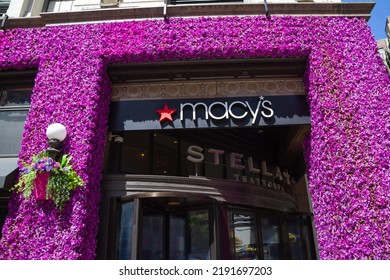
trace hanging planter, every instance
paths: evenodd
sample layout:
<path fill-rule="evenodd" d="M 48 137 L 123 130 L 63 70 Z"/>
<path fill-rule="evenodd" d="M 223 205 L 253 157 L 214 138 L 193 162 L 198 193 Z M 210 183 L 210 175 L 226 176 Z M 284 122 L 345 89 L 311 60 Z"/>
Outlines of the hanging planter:
<path fill-rule="evenodd" d="M 33 192 L 36 200 L 53 200 L 56 207 L 62 210 L 65 202 L 69 201 L 70 197 L 70 192 L 76 188 L 85 184 L 73 169 L 70 163 L 71 157 L 68 155 L 63 155 L 60 162 L 53 160 L 48 154 L 48 152 L 40 152 L 38 155 L 34 156 L 30 164 L 23 164 L 24 166 L 20 171 L 21 175 L 17 184 L 12 189 L 23 194 L 25 199 L 29 199 Z"/>
<path fill-rule="evenodd" d="M 34 181 L 34 196 L 36 200 L 48 200 L 49 198 L 47 195 L 47 187 L 49 180 L 50 173 L 48 172 L 46 172 L 42 173 L 38 172 Z"/>

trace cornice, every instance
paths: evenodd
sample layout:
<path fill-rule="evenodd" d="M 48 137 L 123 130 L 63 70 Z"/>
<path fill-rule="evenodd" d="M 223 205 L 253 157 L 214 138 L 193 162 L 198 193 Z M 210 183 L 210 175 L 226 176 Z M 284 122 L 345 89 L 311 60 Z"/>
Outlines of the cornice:
<path fill-rule="evenodd" d="M 266 96 L 273 95 L 304 95 L 306 94 L 302 79 L 296 78 L 287 78 L 281 79 L 276 78 L 274 79 L 235 79 L 183 81 L 151 82 L 121 84 L 113 84 L 111 101 L 139 100 L 142 99 L 167 99 L 172 98 L 176 99 L 185 98 L 212 98 L 223 97 L 246 96 L 255 96 L 262 95 Z"/>
<path fill-rule="evenodd" d="M 92 23 L 110 21 L 118 21 L 140 19 L 162 19 L 164 8 L 162 3 L 159 7 L 114 8 L 83 11 L 78 11 L 54 13 L 42 13 L 37 17 L 9 18 L 6 24 L 6 28 L 42 27 L 48 25 L 53 25 L 85 23 Z M 329 16 L 338 17 L 354 17 L 363 18 L 368 21 L 375 3 L 373 2 L 366 2 L 364 3 L 272 3 L 268 4 L 269 10 L 272 16 L 281 16 L 285 15 L 298 16 L 321 16 L 325 17 Z M 175 5 L 167 5 L 167 17 L 189 17 L 212 16 L 228 16 L 265 15 L 265 11 L 264 4 L 245 3 L 245 4 L 228 3 L 222 4 Z"/>

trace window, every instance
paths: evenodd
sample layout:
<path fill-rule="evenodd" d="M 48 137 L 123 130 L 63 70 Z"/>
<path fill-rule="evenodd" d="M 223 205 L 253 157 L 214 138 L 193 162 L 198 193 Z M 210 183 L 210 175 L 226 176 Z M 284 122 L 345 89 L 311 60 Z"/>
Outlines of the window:
<path fill-rule="evenodd" d="M 225 3 L 238 2 L 242 3 L 245 1 L 241 0 L 170 0 L 170 2 L 169 3 L 173 5 L 180 4 L 200 4 L 217 3 Z"/>
<path fill-rule="evenodd" d="M 213 222 L 213 214 L 210 202 L 188 197 L 158 197 L 154 198 L 145 198 L 137 199 L 138 203 L 132 200 L 123 202 L 120 206 L 120 215 L 118 218 L 119 224 L 116 246 L 116 258 L 121 259 L 164 260 L 164 259 L 177 260 L 204 260 L 212 258 L 211 248 L 212 244 L 213 227 L 211 226 Z M 137 213 L 139 213 L 139 221 L 137 221 Z"/>
<path fill-rule="evenodd" d="M 135 202 L 132 201 L 122 204 L 121 211 L 120 225 L 118 245 L 118 259 L 124 260 L 131 259 L 132 249 L 133 234 L 134 214 L 134 203 Z"/>
<path fill-rule="evenodd" d="M 281 251 L 281 246 L 279 218 L 277 217 L 260 217 L 261 223 L 262 245 L 263 254 L 265 260 L 277 260 L 282 258 Z"/>
<path fill-rule="evenodd" d="M 256 222 L 255 215 L 253 214 L 242 212 L 231 212 L 231 220 L 233 237 L 234 255 L 235 259 L 244 260 L 251 260 L 258 259 L 258 249 L 257 251 L 258 243 L 258 239 L 256 230 L 257 226 Z"/>
<path fill-rule="evenodd" d="M 150 159 L 151 155 L 150 150 L 150 146 L 151 138 L 150 133 L 146 132 L 137 132 L 139 133 L 130 134 L 126 133 L 123 138 L 124 138 L 123 144 L 118 144 L 114 143 L 113 145 L 121 145 L 121 149 L 118 155 L 116 155 L 120 157 L 120 171 L 125 173 L 132 174 L 151 174 L 151 166 Z M 113 164 L 114 164 L 116 159 L 114 157 Z"/>
<path fill-rule="evenodd" d="M 160 175 L 166 175 L 175 176 L 179 175 L 178 172 L 178 158 L 179 160 L 178 153 L 178 140 L 174 137 L 158 133 L 154 133 L 153 136 L 154 149 L 153 152 L 153 174 Z"/>
<path fill-rule="evenodd" d="M 75 0 L 46 0 L 43 7 L 43 12 L 68 12 L 73 10 L 73 8 Z"/>
<path fill-rule="evenodd" d="M 17 168 L 18 154 L 20 149 L 20 145 L 24 128 L 24 124 L 30 104 L 31 91 L 28 89 L 9 89 L 5 90 L 0 90 L 0 131 L 7 133 L 0 133 L 0 238 L 1 236 L 1 230 L 8 212 L 8 203 L 9 193 L 8 189 L 14 185 L 17 177 Z"/>
<path fill-rule="evenodd" d="M 0 0 L 0 15 L 1 15 L 6 13 L 8 8 L 10 4 L 10 0 Z"/>
<path fill-rule="evenodd" d="M 6 179 L 6 176 L 14 170 L 17 166 L 18 154 L 20 149 L 20 145 L 24 128 L 24 124 L 30 104 L 31 91 L 27 89 L 19 89 L 15 90 L 2 90 L 0 93 L 0 131 L 7 131 L 7 133 L 1 133 L 0 138 L 0 188 L 2 188 Z"/>
<path fill-rule="evenodd" d="M 116 0 L 101 0 L 100 2 L 101 7 L 113 7 L 118 6 L 118 2 L 120 1 Z"/>
<path fill-rule="evenodd" d="M 266 212 L 261 210 L 251 210 L 233 209 L 229 211 L 230 217 L 230 227 L 231 245 L 233 248 L 233 258 L 242 260 L 255 259 L 275 260 L 288 259 L 316 259 L 315 247 L 313 237 L 311 216 L 301 213 L 289 213 L 287 214 Z"/>
<path fill-rule="evenodd" d="M 1 131 L 7 131 L 7 133 L 2 133 L 0 137 L 0 156 L 9 155 L 16 155 L 19 153 L 21 137 L 24 129 L 24 124 L 30 104 L 30 90 L 3 90 L 0 94 L 0 127 Z"/>

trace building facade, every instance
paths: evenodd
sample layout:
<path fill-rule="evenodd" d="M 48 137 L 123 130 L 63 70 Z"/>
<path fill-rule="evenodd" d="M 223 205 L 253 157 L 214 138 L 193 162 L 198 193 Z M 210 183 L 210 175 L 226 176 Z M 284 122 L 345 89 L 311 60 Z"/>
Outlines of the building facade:
<path fill-rule="evenodd" d="M 390 34 L 390 15 L 388 18 L 387 16 L 385 28 L 386 38 L 377 41 L 378 50 L 383 61 L 386 67 L 389 74 L 390 74 L 390 46 L 389 42 Z"/>
<path fill-rule="evenodd" d="M 389 42 L 387 38 L 384 39 L 378 40 L 377 41 L 378 51 L 381 57 L 386 68 L 390 75 L 389 60 Z"/>
<path fill-rule="evenodd" d="M 0 193 L 2 234 L 0 244 L 0 259 L 347 259 L 390 259 L 389 210 L 389 105 L 390 81 L 366 23 L 373 3 L 341 3 L 337 1 L 271 1 L 265 6 L 262 1 L 207 4 L 172 2 L 76 1 L 10 1 L 0 38 L 1 131 L 0 169 L 3 186 Z M 71 154 L 73 168 L 86 184 L 75 189 L 61 211 L 49 200 L 25 199 L 20 193 L 7 191 L 17 179 L 16 163 L 30 162 L 34 154 L 47 149 L 46 128 L 53 123 L 62 123 L 68 133 L 61 145 L 61 153 Z"/>

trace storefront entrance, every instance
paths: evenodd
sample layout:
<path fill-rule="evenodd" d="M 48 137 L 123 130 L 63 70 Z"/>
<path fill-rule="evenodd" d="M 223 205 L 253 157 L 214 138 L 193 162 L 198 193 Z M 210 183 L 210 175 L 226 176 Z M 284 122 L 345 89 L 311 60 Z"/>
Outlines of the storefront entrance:
<path fill-rule="evenodd" d="M 97 256 L 102 259 L 144 259 L 149 260 L 172 259 L 317 259 L 315 233 L 312 224 L 312 211 L 303 152 L 303 140 L 310 131 L 310 116 L 302 77 L 306 63 L 305 59 L 261 60 L 243 60 L 186 62 L 109 66 L 108 74 L 113 82 L 106 148 L 105 166 L 103 173 L 101 208 Z M 272 64 L 278 72 L 269 72 Z"/>
<path fill-rule="evenodd" d="M 261 259 L 271 260 L 276 259 L 316 259 L 315 244 L 312 221 L 312 215 L 308 213 L 289 213 L 228 203 L 188 193 L 185 196 L 162 192 L 160 193 L 145 193 L 134 196 L 126 196 L 112 203 L 112 221 L 116 228 L 111 228 L 108 238 L 110 251 L 109 259 L 180 260 L 234 259 L 238 260 Z"/>

